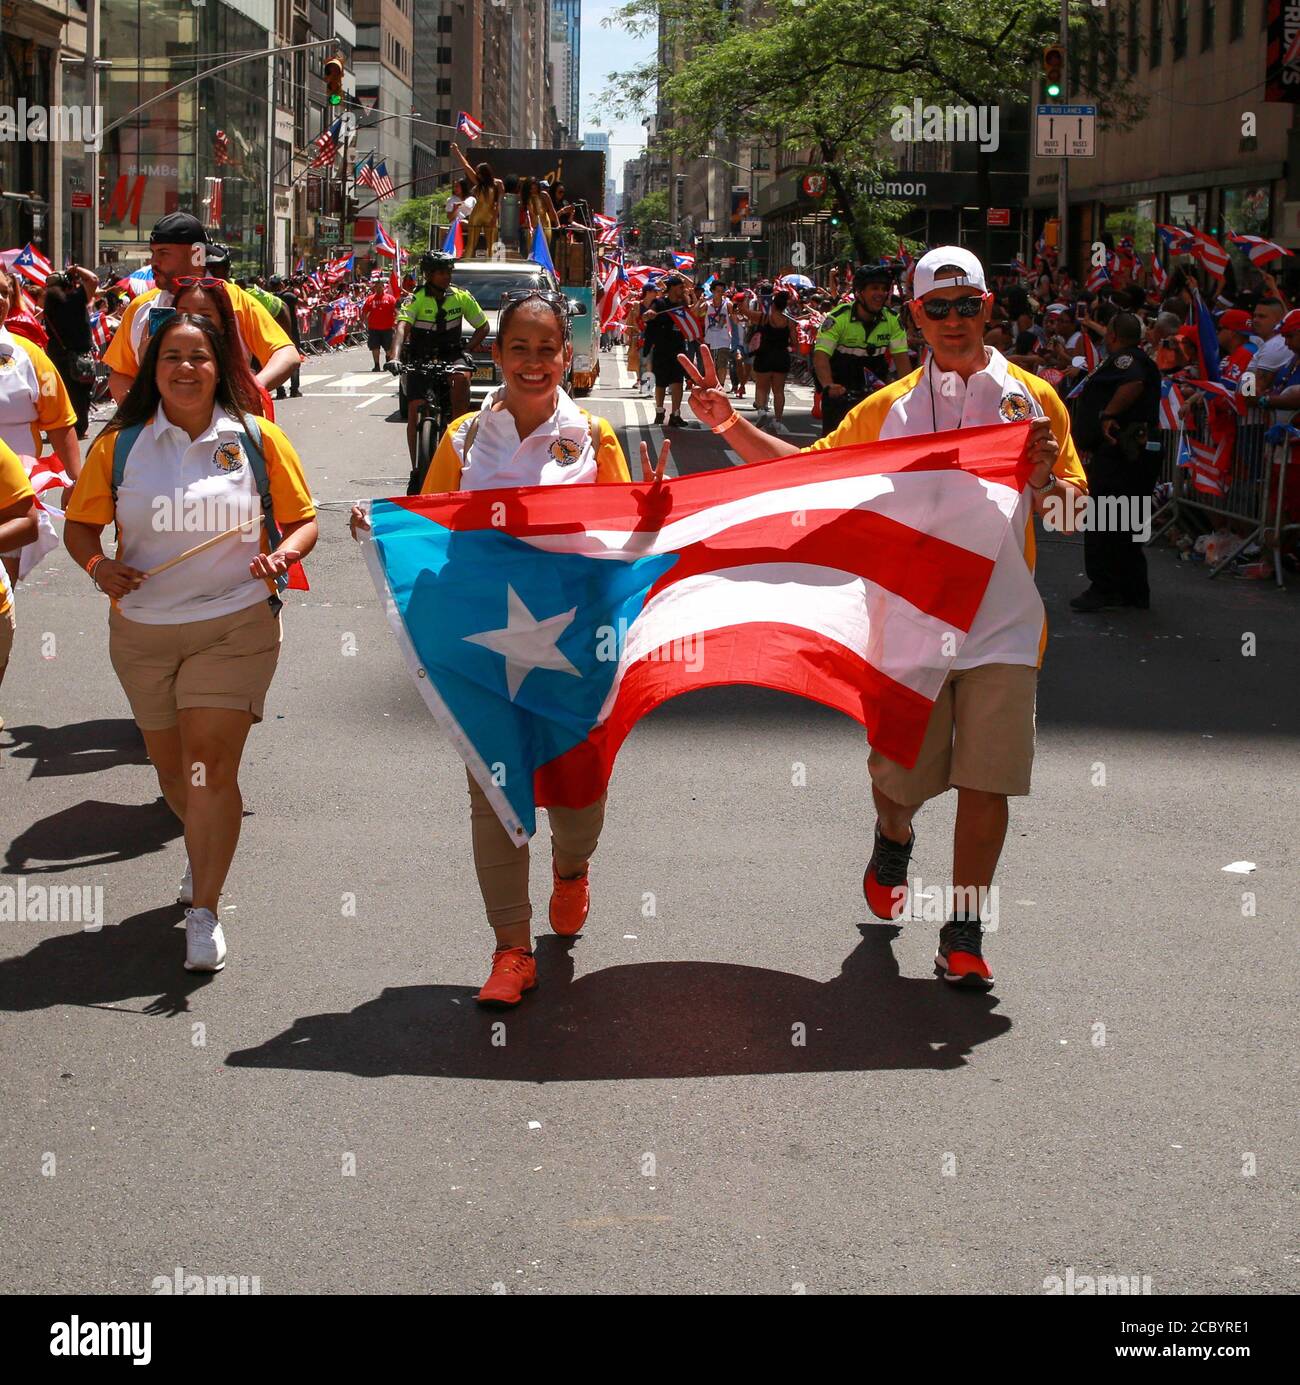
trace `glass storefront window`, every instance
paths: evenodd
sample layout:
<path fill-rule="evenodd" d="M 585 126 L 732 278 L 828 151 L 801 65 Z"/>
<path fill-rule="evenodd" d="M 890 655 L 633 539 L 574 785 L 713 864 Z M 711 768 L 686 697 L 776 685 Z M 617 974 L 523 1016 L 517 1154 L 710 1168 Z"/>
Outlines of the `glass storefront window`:
<path fill-rule="evenodd" d="M 1268 238 L 1271 218 L 1271 191 L 1268 184 L 1223 189 L 1222 242 L 1230 257 L 1231 269 L 1237 284 L 1245 286 L 1254 282 L 1258 277 L 1247 255 L 1226 239 L 1229 234 L 1249 234 Z M 1279 274 L 1281 267 L 1276 261 L 1265 268 Z"/>
<path fill-rule="evenodd" d="M 266 208 L 267 62 L 259 58 L 229 69 L 178 92 L 107 135 L 100 162 L 101 246 L 126 266 L 147 260 L 149 228 L 163 215 L 180 209 L 192 212 L 207 224 L 209 237 L 230 245 L 233 277 L 260 273 Z M 266 49 L 267 30 L 221 0 L 199 6 L 175 4 L 175 0 L 102 0 L 103 51 L 114 54 L 114 66 L 100 81 L 107 123 L 225 55 Z"/>
<path fill-rule="evenodd" d="M 1111 235 L 1116 246 L 1122 238 L 1127 237 L 1132 241 L 1135 254 L 1142 258 L 1148 257 L 1155 245 L 1156 202 L 1153 197 L 1122 205 L 1109 205 L 1104 209 L 1103 232 Z"/>

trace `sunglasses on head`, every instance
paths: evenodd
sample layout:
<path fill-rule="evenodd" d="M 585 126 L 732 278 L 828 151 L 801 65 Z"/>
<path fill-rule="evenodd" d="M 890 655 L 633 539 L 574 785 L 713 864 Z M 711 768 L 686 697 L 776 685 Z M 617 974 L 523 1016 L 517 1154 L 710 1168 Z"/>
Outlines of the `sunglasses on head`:
<path fill-rule="evenodd" d="M 224 285 L 222 280 L 209 276 L 175 276 L 172 281 L 175 289 L 180 290 L 197 287 L 205 289 L 210 289 Z"/>
<path fill-rule="evenodd" d="M 950 310 L 955 309 L 959 317 L 972 318 L 978 315 L 984 305 L 985 295 L 968 295 L 957 299 L 937 299 L 929 298 L 922 300 L 923 311 L 930 320 L 941 321 L 949 316 Z"/>

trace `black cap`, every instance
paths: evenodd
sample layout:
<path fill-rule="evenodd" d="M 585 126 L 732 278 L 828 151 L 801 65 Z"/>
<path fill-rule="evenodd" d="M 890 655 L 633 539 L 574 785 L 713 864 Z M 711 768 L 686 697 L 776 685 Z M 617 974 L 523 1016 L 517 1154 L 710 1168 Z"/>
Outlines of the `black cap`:
<path fill-rule="evenodd" d="M 893 274 L 889 267 L 884 265 L 865 265 L 857 268 L 854 272 L 852 283 L 855 292 L 870 284 L 877 283 L 888 284 L 892 282 Z"/>
<path fill-rule="evenodd" d="M 157 222 L 150 235 L 150 244 L 176 244 L 191 245 L 197 243 L 207 243 L 207 234 L 201 222 L 189 212 L 174 212 L 163 217 Z"/>
<path fill-rule="evenodd" d="M 205 258 L 205 266 L 210 269 L 216 267 L 230 267 L 230 251 L 228 246 L 223 243 L 208 243 Z"/>

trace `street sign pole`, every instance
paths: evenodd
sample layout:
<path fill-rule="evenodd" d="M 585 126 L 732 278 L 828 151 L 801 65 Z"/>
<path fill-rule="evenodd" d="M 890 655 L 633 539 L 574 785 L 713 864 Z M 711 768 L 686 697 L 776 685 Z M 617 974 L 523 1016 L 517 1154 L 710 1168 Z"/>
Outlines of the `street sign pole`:
<path fill-rule="evenodd" d="M 1058 269 L 1065 269 L 1068 263 L 1069 159 L 1063 154 L 1059 161 L 1058 194 L 1058 234 L 1057 261 Z M 1068 0 L 1060 0 L 1060 44 L 1063 50 L 1062 73 L 1067 90 L 1069 85 L 1068 20 Z"/>

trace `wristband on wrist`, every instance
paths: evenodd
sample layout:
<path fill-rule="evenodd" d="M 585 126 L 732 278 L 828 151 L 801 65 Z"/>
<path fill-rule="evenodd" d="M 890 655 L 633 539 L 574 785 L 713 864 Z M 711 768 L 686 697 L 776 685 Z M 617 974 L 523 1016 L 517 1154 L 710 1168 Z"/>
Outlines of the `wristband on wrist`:
<path fill-rule="evenodd" d="M 88 576 L 93 580 L 95 572 L 99 564 L 106 560 L 106 555 L 99 553 L 92 556 L 85 565 L 85 570 Z"/>
<path fill-rule="evenodd" d="M 739 422 L 739 415 L 733 412 L 722 424 L 712 427 L 711 431 L 716 434 L 720 434 L 725 432 L 734 426 Z"/>

